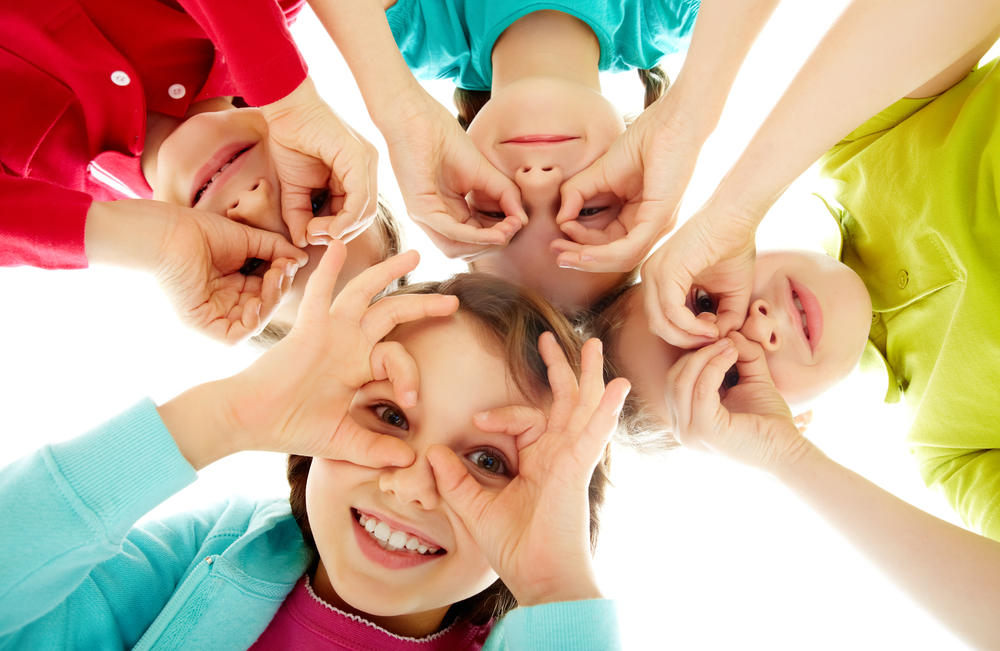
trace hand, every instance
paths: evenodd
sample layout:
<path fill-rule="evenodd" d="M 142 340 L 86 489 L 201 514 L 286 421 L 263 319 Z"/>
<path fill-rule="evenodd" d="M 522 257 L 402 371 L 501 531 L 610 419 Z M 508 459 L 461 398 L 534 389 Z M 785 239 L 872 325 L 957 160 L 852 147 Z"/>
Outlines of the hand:
<path fill-rule="evenodd" d="M 703 140 L 695 135 L 696 130 L 685 127 L 667 102 L 669 95 L 647 108 L 611 146 L 607 153 L 563 184 L 561 189 L 562 203 L 556 220 L 569 239 L 553 241 L 551 249 L 560 253 L 557 259 L 559 265 L 592 272 L 630 271 L 643 260 L 655 244 L 673 228 L 682 197 L 692 176 Z M 600 194 L 612 194 L 626 201 L 615 221 L 602 230 L 589 229 L 575 220 L 586 201 Z"/>
<path fill-rule="evenodd" d="M 407 355 L 387 344 L 378 343 L 398 324 L 427 317 L 451 315 L 458 307 L 457 297 L 434 295 L 413 295 L 386 297 L 369 307 L 370 300 L 390 282 L 415 268 L 420 256 L 412 250 L 367 269 L 347 284 L 330 306 L 330 299 L 347 252 L 342 242 L 333 241 L 308 282 L 295 326 L 289 335 L 247 369 L 227 381 L 223 411 L 231 415 L 226 429 L 234 434 L 231 449 L 254 449 L 332 458 L 370 467 L 407 466 L 415 460 L 413 450 L 400 440 L 364 429 L 351 418 L 348 409 L 356 391 L 368 381 L 391 379 L 399 404 L 412 405 L 417 401 L 419 379 Z"/>
<path fill-rule="evenodd" d="M 629 385 L 624 379 L 616 379 L 605 389 L 603 382 L 603 365 L 599 339 L 591 339 L 584 347 L 580 385 L 553 336 L 547 332 L 540 337 L 539 350 L 547 365 L 553 400 L 547 420 L 539 414 L 533 418 L 528 408 L 491 411 L 480 427 L 516 434 L 519 453 L 518 475 L 498 494 L 483 489 L 471 476 L 452 451 L 437 445 L 427 451 L 441 496 L 459 516 L 521 606 L 560 601 L 602 598 L 593 572 L 589 536 L 588 486 L 593 472 L 615 428 Z"/>
<path fill-rule="evenodd" d="M 735 331 L 726 338 L 684 356 L 673 365 L 666 377 L 666 402 L 673 418 L 673 435 L 685 447 L 714 453 L 775 474 L 799 458 L 812 446 L 803 436 L 788 407 L 773 385 L 762 348 Z M 725 391 L 725 396 L 720 399 L 720 389 L 728 371 L 735 364 L 739 375 L 738 384 Z"/>
<path fill-rule="evenodd" d="M 447 257 L 469 262 L 494 249 L 503 247 L 527 221 L 520 200 L 520 193 L 513 181 L 493 167 L 480 153 L 454 117 L 416 84 L 406 100 L 400 99 L 401 112 L 391 121 L 394 127 L 383 129 L 392 165 L 409 215 Z M 487 226 L 478 221 L 470 209 L 465 197 L 474 190 L 496 202 L 507 217 L 503 221 Z"/>
<path fill-rule="evenodd" d="M 376 210 L 378 154 L 376 148 L 344 122 L 318 95 L 311 79 L 307 77 L 297 89 L 281 100 L 261 108 L 269 127 L 269 148 L 281 185 L 282 215 L 295 244 L 301 247 L 311 244 L 327 244 L 331 240 L 359 234 L 374 220 Z M 328 187 L 333 197 L 343 197 L 343 206 L 336 215 L 314 218 L 312 208 L 313 189 Z"/>
<path fill-rule="evenodd" d="M 725 336 L 742 325 L 746 317 L 754 278 L 756 221 L 713 211 L 707 205 L 686 222 L 646 261 L 641 271 L 645 310 L 651 331 L 675 346 L 697 347 Z M 715 319 L 697 318 L 685 305 L 694 284 L 719 298 Z"/>

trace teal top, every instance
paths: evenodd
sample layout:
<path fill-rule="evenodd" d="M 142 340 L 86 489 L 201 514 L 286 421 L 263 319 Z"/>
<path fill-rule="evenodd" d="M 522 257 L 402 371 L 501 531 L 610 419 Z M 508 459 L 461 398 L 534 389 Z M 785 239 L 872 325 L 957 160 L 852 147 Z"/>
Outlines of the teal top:
<path fill-rule="evenodd" d="M 541 2 L 530 0 L 399 0 L 386 14 L 397 44 L 409 67 L 419 79 L 452 79 L 458 87 L 469 90 L 490 90 L 492 77 L 491 53 L 494 43 L 503 31 L 520 17 L 541 10 L 556 10 L 575 16 L 589 25 L 599 40 L 601 52 L 599 67 L 601 71 L 615 72 L 651 68 L 665 56 L 687 49 L 701 0 L 624 0 Z"/>
<path fill-rule="evenodd" d="M 239 497 L 205 509 L 135 526 L 143 514 L 197 478 L 195 472 L 178 450 L 151 401 L 146 400 L 91 431 L 67 442 L 47 446 L 0 470 L 0 629 L 0 649 L 178 649 L 245 650 L 260 636 L 306 569 L 311 557 L 285 499 L 255 501 Z M 621 648 L 614 601 L 591 600 L 521 608 L 511 612 L 495 626 L 483 649 L 568 649 L 605 650 Z"/>

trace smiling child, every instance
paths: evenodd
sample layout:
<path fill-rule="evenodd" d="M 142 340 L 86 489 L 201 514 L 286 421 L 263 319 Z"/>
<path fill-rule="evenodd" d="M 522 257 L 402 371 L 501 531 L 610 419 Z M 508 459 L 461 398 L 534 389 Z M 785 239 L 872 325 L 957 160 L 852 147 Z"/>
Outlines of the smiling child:
<path fill-rule="evenodd" d="M 89 648 L 412 648 L 506 648 L 521 639 L 552 648 L 617 648 L 614 604 L 600 598 L 590 556 L 606 477 L 606 446 L 628 387 L 621 380 L 604 389 L 600 346 L 590 341 L 582 350 L 570 325 L 543 301 L 491 276 L 466 275 L 368 303 L 382 287 L 414 267 L 418 256 L 409 252 L 362 272 L 328 307 L 337 272 L 347 254 L 342 244 L 333 242 L 308 286 L 298 321 L 288 336 L 237 376 L 197 387 L 156 408 L 148 400 L 79 438 L 44 448 L 0 472 L 0 509 L 17 540 L 8 540 L 0 599 L 3 642 L 24 649 L 71 643 Z M 194 479 L 196 470 L 243 448 L 293 453 L 289 461 L 290 499 L 253 502 L 238 498 L 200 512 L 134 526 L 140 515 Z M 521 608 L 497 622 L 515 603 Z"/>

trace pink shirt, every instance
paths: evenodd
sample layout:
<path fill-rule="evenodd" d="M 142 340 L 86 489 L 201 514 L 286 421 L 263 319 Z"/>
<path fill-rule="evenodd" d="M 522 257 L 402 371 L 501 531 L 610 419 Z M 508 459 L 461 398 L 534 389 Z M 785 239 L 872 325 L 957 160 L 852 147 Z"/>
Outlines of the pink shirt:
<path fill-rule="evenodd" d="M 397 636 L 364 619 L 341 611 L 321 600 L 312 590 L 307 576 L 303 576 L 282 604 L 277 613 L 250 651 L 275 651 L 289 649 L 300 651 L 322 650 L 327 651 L 430 651 L 463 650 L 478 651 L 482 647 L 493 625 L 476 626 L 468 624 L 454 624 L 441 631 L 420 639 Z"/>

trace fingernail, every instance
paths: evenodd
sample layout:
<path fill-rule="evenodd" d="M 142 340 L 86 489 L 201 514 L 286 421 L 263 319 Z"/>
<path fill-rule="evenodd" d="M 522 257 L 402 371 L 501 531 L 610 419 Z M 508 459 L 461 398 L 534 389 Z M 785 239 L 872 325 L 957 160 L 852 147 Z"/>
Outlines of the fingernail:
<path fill-rule="evenodd" d="M 715 343 L 720 347 L 724 349 L 728 348 L 732 346 L 732 342 L 729 338 L 724 338 Z"/>
<path fill-rule="evenodd" d="M 483 421 L 487 420 L 489 416 L 489 411 L 484 411 L 486 412 L 481 412 L 474 415 L 475 420 Z"/>
<path fill-rule="evenodd" d="M 561 262 L 557 264 L 561 268 L 579 270 L 581 270 L 577 267 L 576 267 L 569 263 L 565 262 Z"/>
<path fill-rule="evenodd" d="M 318 230 L 311 233 L 312 238 L 313 237 L 323 236 L 327 236 L 330 234 L 326 231 L 320 230 Z"/>
<path fill-rule="evenodd" d="M 328 245 L 332 242 L 332 238 L 329 237 L 324 234 L 322 235 L 317 235 L 312 238 L 311 244 L 316 245 Z"/>
<path fill-rule="evenodd" d="M 416 405 L 418 396 L 416 391 L 410 391 L 405 396 L 406 400 L 408 401 L 410 405 Z"/>
<path fill-rule="evenodd" d="M 277 281 L 277 287 L 279 291 L 281 290 L 284 277 L 285 277 L 284 274 L 278 276 Z"/>
<path fill-rule="evenodd" d="M 285 266 L 284 273 L 289 279 L 293 279 L 298 269 L 298 264 L 294 263 L 290 263 Z"/>
<path fill-rule="evenodd" d="M 260 314 L 261 308 L 262 306 L 259 302 L 256 306 L 256 315 L 259 316 Z"/>
<path fill-rule="evenodd" d="M 592 256 L 586 255 L 582 255 L 581 257 L 581 261 L 586 262 L 594 262 L 595 260 L 596 259 Z"/>
<path fill-rule="evenodd" d="M 603 355 L 603 341 L 599 339 L 598 340 L 598 345 L 597 343 L 598 351 L 599 353 Z"/>

